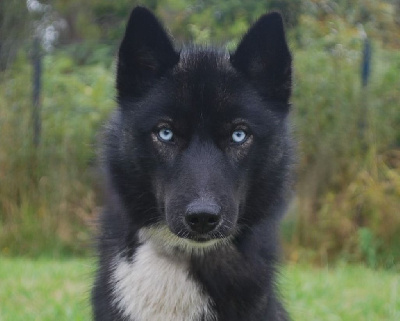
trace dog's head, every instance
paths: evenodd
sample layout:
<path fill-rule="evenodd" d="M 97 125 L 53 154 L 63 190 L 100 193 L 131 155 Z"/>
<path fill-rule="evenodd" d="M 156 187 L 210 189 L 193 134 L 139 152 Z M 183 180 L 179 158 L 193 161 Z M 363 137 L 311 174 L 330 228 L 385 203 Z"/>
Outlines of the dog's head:
<path fill-rule="evenodd" d="M 277 13 L 265 14 L 253 25 L 232 54 L 210 49 L 191 47 L 179 52 L 175 51 L 169 37 L 152 13 L 141 7 L 137 7 L 132 12 L 119 52 L 117 70 L 117 89 L 119 108 L 108 135 L 109 145 L 107 159 L 112 183 L 117 189 L 134 223 L 141 227 L 162 226 L 176 237 L 194 244 L 208 244 L 228 237 L 244 226 L 249 226 L 266 212 L 268 208 L 259 208 L 258 204 L 273 204 L 279 197 L 286 170 L 288 146 L 285 119 L 288 112 L 291 87 L 291 58 L 285 38 L 281 16 Z"/>

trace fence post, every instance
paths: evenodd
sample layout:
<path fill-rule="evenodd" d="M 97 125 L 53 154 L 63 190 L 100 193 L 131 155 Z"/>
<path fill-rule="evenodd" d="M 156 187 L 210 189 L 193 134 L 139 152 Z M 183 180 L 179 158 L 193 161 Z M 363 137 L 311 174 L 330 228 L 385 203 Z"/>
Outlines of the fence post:
<path fill-rule="evenodd" d="M 367 150 L 370 146 L 369 142 L 370 142 L 369 122 L 370 112 L 368 97 L 369 92 L 368 87 L 371 71 L 371 65 L 372 49 L 370 41 L 365 33 L 363 36 L 363 40 L 362 59 L 360 68 L 361 84 L 361 98 L 360 123 L 360 132 L 362 144 L 361 145 L 363 150 Z"/>
<path fill-rule="evenodd" d="M 42 56 L 41 49 L 40 38 L 36 36 L 33 42 L 33 55 L 32 59 L 33 69 L 33 109 L 32 113 L 33 131 L 33 143 L 35 147 L 39 146 L 41 138 L 41 87 L 42 65 Z"/>
<path fill-rule="evenodd" d="M 362 60 L 361 73 L 362 87 L 364 88 L 368 85 L 370 73 L 371 57 L 371 45 L 369 40 L 366 36 L 364 40 L 363 51 Z"/>

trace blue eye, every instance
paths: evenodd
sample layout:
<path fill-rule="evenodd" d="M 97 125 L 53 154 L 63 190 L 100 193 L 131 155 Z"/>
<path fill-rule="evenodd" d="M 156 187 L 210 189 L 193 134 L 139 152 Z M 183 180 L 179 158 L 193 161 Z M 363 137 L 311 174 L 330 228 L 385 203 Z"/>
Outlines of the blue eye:
<path fill-rule="evenodd" d="M 247 133 L 243 130 L 235 130 L 232 134 L 232 141 L 235 143 L 241 143 L 245 141 L 247 137 Z"/>
<path fill-rule="evenodd" d="M 158 133 L 158 137 L 163 141 L 168 142 L 172 141 L 174 135 L 172 130 L 168 128 L 161 128 Z"/>

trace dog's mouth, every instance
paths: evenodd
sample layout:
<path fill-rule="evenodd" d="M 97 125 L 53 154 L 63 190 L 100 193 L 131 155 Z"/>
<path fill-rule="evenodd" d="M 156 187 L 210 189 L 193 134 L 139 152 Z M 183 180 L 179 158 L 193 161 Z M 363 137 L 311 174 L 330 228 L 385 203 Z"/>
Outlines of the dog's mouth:
<path fill-rule="evenodd" d="M 215 247 L 220 245 L 229 243 L 232 237 L 232 235 L 226 235 L 226 236 L 222 234 L 214 235 L 210 235 L 206 234 L 208 235 L 192 235 L 184 237 L 177 236 L 181 240 L 182 244 L 185 244 L 185 247 L 189 248 L 198 249 L 210 249 L 215 248 Z"/>
<path fill-rule="evenodd" d="M 202 246 L 206 246 L 209 244 L 213 244 L 221 239 L 221 237 L 219 238 L 206 235 L 198 235 L 194 236 L 189 236 L 183 237 L 177 236 L 179 237 L 184 241 L 188 242 L 188 243 L 196 245 L 197 244 Z"/>
<path fill-rule="evenodd" d="M 200 234 L 188 232 L 182 232 L 184 233 L 179 233 L 175 234 L 180 238 L 191 242 L 202 243 L 206 243 L 212 241 L 216 241 L 224 239 L 229 237 L 231 235 L 229 234 L 225 235 L 224 233 L 219 232 L 203 234 Z"/>
<path fill-rule="evenodd" d="M 219 244 L 221 245 L 230 242 L 232 235 L 225 235 L 221 233 L 196 234 L 188 232 L 181 231 L 181 233 L 175 233 L 165 224 L 158 224 L 160 225 L 145 228 L 141 228 L 139 236 L 139 241 L 143 243 L 150 241 L 167 250 L 180 249 L 186 252 L 191 252 L 197 249 L 210 249 L 215 248 Z"/>
<path fill-rule="evenodd" d="M 208 241 L 212 240 L 212 238 L 204 236 L 197 236 L 199 237 L 194 237 L 192 240 L 199 243 L 204 243 Z"/>
<path fill-rule="evenodd" d="M 219 224 L 211 229 L 210 228 L 196 229 L 192 228 L 189 224 L 183 225 L 179 225 L 167 224 L 169 231 L 184 241 L 189 241 L 192 243 L 206 243 L 212 241 L 216 242 L 222 240 L 231 236 L 234 231 L 234 227 L 221 221 Z"/>

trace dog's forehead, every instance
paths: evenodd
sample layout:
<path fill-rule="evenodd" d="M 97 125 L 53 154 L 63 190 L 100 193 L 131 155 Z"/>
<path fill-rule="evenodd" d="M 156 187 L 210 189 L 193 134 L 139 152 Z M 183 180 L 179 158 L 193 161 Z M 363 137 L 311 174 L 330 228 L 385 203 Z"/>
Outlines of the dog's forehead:
<path fill-rule="evenodd" d="M 180 61 L 173 72 L 175 87 L 174 89 L 176 98 L 179 102 L 183 102 L 194 108 L 199 108 L 213 111 L 221 109 L 235 101 L 237 97 L 237 90 L 240 86 L 241 81 L 236 72 L 230 64 L 228 54 L 223 52 L 200 50 L 195 50 L 182 53 Z"/>
<path fill-rule="evenodd" d="M 151 125 L 155 122 L 159 122 L 159 118 L 172 120 L 176 126 L 184 128 L 200 125 L 222 126 L 231 123 L 236 120 L 246 120 L 250 123 L 259 123 L 268 117 L 269 113 L 262 98 L 247 80 L 231 65 L 229 55 L 224 52 L 194 49 L 183 53 L 179 62 L 169 74 L 156 86 L 152 89 L 143 102 L 137 105 L 140 112 L 135 113 L 140 124 L 144 119 L 151 120 L 145 122 Z"/>
<path fill-rule="evenodd" d="M 209 51 L 195 51 L 195 52 L 184 54 L 174 71 L 174 77 L 177 84 L 177 92 L 183 96 L 179 98 L 194 98 L 202 100 L 209 100 L 213 99 L 223 101 L 232 97 L 233 89 L 238 86 L 239 78 L 236 72 L 230 64 L 228 55 L 224 53 Z"/>
<path fill-rule="evenodd" d="M 211 75 L 219 71 L 220 72 L 224 70 L 233 70 L 229 61 L 231 56 L 226 52 L 212 49 L 208 49 L 198 48 L 194 47 L 194 48 L 183 50 L 180 55 L 180 59 L 175 69 L 176 73 L 181 73 L 202 75 Z"/>

